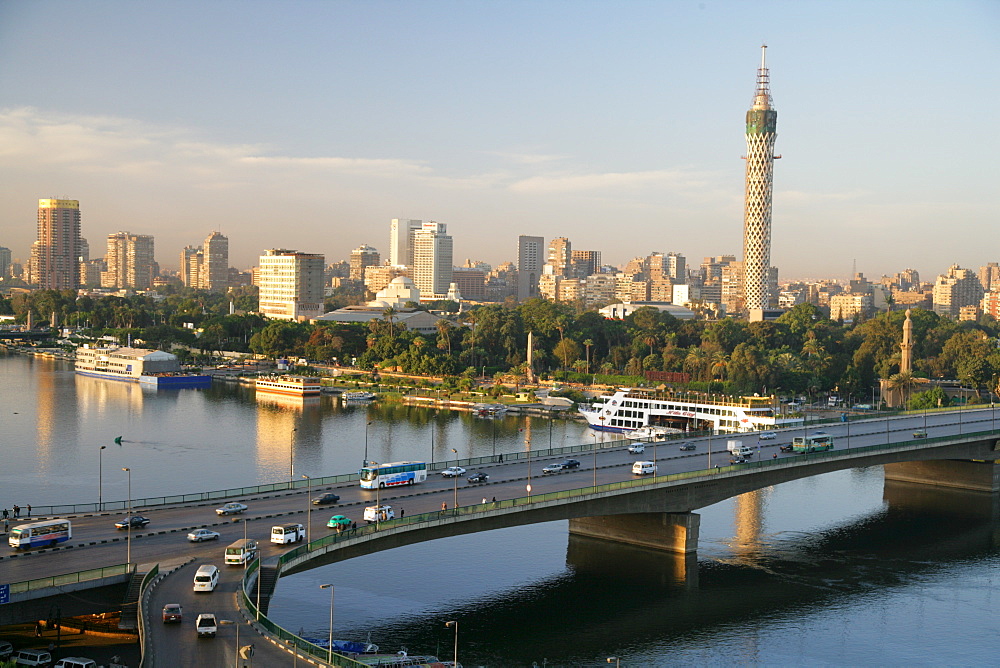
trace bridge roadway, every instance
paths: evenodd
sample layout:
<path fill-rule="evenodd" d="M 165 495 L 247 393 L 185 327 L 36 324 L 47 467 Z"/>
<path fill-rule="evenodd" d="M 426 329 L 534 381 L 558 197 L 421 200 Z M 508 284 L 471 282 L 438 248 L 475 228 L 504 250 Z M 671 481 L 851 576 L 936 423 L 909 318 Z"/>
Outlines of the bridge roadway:
<path fill-rule="evenodd" d="M 438 510 L 445 504 L 473 505 L 486 500 L 524 497 L 529 474 L 529 462 L 522 460 L 470 468 L 468 474 L 480 469 L 491 475 L 488 484 L 476 485 L 431 474 L 423 485 L 379 491 L 361 489 L 356 483 L 312 488 L 312 495 L 331 489 L 342 497 L 336 506 L 311 506 L 306 491 L 280 492 L 238 498 L 250 507 L 243 516 L 218 517 L 213 510 L 224 501 L 134 509 L 152 520 L 146 528 L 132 533 L 132 561 L 139 564 L 191 558 L 195 559 L 159 583 L 151 598 L 151 650 L 159 666 L 235 665 L 235 626 L 220 627 L 216 643 L 206 639 L 195 642 L 194 619 L 199 612 L 214 612 L 222 619 L 240 620 L 234 599 L 243 569 L 223 566 L 223 550 L 228 544 L 246 535 L 258 539 L 264 561 L 290 548 L 268 542 L 271 525 L 293 521 L 307 523 L 313 540 L 328 533 L 325 523 L 332 514 L 343 514 L 361 524 L 362 509 L 378 500 L 410 515 Z M 580 468 L 542 476 L 542 467 L 564 456 L 530 460 L 532 495 L 578 488 L 600 485 L 632 479 L 631 464 L 637 459 L 657 459 L 660 474 L 700 470 L 729 463 L 725 436 L 714 436 L 709 454 L 709 437 L 689 440 L 698 448 L 693 452 L 680 452 L 676 443 L 648 445 L 643 455 L 628 454 L 624 440 L 619 447 L 597 451 L 596 457 L 589 451 L 568 456 L 582 461 Z M 926 427 L 929 438 L 996 429 L 995 414 L 991 409 L 959 413 L 939 413 L 831 424 L 782 431 L 774 441 L 759 441 L 752 435 L 734 436 L 759 450 L 759 458 L 785 457 L 778 446 L 789 443 L 792 436 L 821 429 L 835 437 L 838 451 L 891 442 L 913 442 L 912 430 Z M 122 563 L 126 561 L 126 532 L 113 528 L 118 514 L 103 513 L 73 517 L 74 546 L 9 556 L 0 560 L 6 583 Z M 190 588 L 195 569 L 204 563 L 214 563 L 222 569 L 221 583 L 215 593 L 194 595 Z M 244 623 L 240 643 L 256 642 L 258 665 L 287 665 L 289 656 L 265 643 Z M 164 602 L 181 602 L 186 608 L 182 625 L 161 625 L 158 611 Z M 221 540 L 194 544 L 185 541 L 188 530 L 207 526 L 221 533 Z"/>

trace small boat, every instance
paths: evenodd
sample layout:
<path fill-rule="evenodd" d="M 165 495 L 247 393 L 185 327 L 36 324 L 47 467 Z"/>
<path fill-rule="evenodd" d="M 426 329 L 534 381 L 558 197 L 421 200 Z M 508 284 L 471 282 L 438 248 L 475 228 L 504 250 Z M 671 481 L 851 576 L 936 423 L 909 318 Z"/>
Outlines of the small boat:
<path fill-rule="evenodd" d="M 357 402 L 370 401 L 374 400 L 376 397 L 375 393 L 360 391 L 346 391 L 341 394 L 342 399 L 345 401 L 353 401 Z"/>
<path fill-rule="evenodd" d="M 365 642 L 333 639 L 333 651 L 342 654 L 376 654 L 379 650 L 379 646 L 370 642 Z M 303 638 L 313 644 L 324 649 L 329 649 L 329 639 L 325 638 Z"/>
<path fill-rule="evenodd" d="M 486 417 L 486 418 L 503 416 L 509 410 L 508 406 L 501 404 L 475 404 L 473 407 L 473 413 L 478 417 Z"/>

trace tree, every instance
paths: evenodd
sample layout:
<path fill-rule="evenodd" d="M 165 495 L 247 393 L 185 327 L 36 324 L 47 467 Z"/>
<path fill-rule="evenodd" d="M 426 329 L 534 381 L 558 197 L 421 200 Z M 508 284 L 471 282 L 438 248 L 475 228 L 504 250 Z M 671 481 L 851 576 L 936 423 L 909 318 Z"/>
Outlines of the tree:
<path fill-rule="evenodd" d="M 580 353 L 580 346 L 577 342 L 570 338 L 564 338 L 556 344 L 553 350 L 553 355 L 560 360 L 562 369 L 565 369 L 570 366 L 571 362 L 579 357 Z"/>

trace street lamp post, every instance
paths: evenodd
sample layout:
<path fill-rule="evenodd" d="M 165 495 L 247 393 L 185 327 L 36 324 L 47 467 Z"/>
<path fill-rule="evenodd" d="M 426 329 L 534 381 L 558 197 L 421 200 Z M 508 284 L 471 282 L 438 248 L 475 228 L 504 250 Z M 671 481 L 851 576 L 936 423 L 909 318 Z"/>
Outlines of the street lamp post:
<path fill-rule="evenodd" d="M 457 667 L 458 665 L 458 621 L 446 621 L 446 627 L 454 627 L 454 644 L 453 665 Z"/>
<path fill-rule="evenodd" d="M 290 441 L 289 445 L 290 463 L 289 488 L 291 491 L 294 479 L 294 439 L 297 428 L 292 428 L 290 435 Z"/>
<path fill-rule="evenodd" d="M 497 460 L 496 459 L 496 416 L 492 416 L 491 420 L 492 426 L 492 451 L 493 461 Z"/>
<path fill-rule="evenodd" d="M 549 449 L 551 452 L 552 446 L 553 419 L 553 412 L 551 406 L 548 410 L 549 426 Z"/>
<path fill-rule="evenodd" d="M 368 467 L 368 428 L 372 423 L 372 421 L 366 421 L 365 428 L 365 452 L 363 466 Z"/>
<path fill-rule="evenodd" d="M 307 539 L 307 546 L 311 541 L 311 509 L 312 505 L 311 492 L 311 480 L 310 476 L 303 474 L 301 477 L 307 480 L 307 522 L 306 526 L 307 534 L 306 541 Z"/>
<path fill-rule="evenodd" d="M 131 471 L 129 467 L 123 467 L 122 470 L 127 472 L 128 482 L 128 506 L 127 529 L 127 567 L 131 570 L 131 559 L 130 544 L 132 520 L 131 484 Z"/>
<path fill-rule="evenodd" d="M 435 451 L 435 440 L 436 418 L 437 409 L 435 407 L 435 414 L 432 419 L 431 426 L 431 459 L 432 469 L 434 464 Z"/>
<path fill-rule="evenodd" d="M 454 508 L 457 509 L 458 505 L 458 496 L 457 492 L 458 484 L 458 475 L 453 476 L 454 484 Z M 450 450 L 457 455 L 457 450 L 453 448 Z"/>
<path fill-rule="evenodd" d="M 330 589 L 330 601 L 329 626 L 328 663 L 332 663 L 333 633 L 334 601 L 334 595 L 335 587 L 331 582 L 326 584 L 321 584 L 319 589 Z"/>
<path fill-rule="evenodd" d="M 103 475 L 103 451 L 107 447 L 102 445 L 99 449 L 99 511 L 103 511 L 103 483 L 102 479 Z"/>
<path fill-rule="evenodd" d="M 236 649 L 234 661 L 234 667 L 239 668 L 240 648 L 239 636 L 240 634 L 240 624 L 239 620 L 229 620 L 221 619 L 217 621 L 221 625 L 234 625 L 236 628 L 236 634 L 235 638 L 236 642 Z"/>

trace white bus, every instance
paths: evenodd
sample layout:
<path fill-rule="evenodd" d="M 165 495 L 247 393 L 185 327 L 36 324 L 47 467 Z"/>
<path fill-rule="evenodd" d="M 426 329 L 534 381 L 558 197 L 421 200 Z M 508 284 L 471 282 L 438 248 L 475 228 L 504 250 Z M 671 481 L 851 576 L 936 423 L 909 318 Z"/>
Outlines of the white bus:
<path fill-rule="evenodd" d="M 28 549 L 34 547 L 51 546 L 68 540 L 72 537 L 71 522 L 67 519 L 56 519 L 14 526 L 10 531 L 8 539 L 9 545 L 16 549 Z"/>
<path fill-rule="evenodd" d="M 427 465 L 423 462 L 396 462 L 383 464 L 372 463 L 360 470 L 360 487 L 366 489 L 371 489 L 414 484 L 425 481 L 427 477 Z"/>

